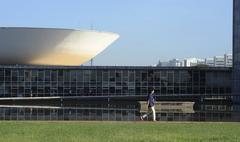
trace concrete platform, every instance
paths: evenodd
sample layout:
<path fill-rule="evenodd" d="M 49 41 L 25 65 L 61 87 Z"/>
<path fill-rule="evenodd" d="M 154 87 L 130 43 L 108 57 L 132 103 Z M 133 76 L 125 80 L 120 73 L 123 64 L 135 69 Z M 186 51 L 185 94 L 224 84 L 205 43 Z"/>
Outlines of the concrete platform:
<path fill-rule="evenodd" d="M 167 101 L 160 101 L 162 102 L 157 102 L 155 105 L 156 114 L 157 113 L 165 113 L 163 112 L 167 113 L 171 112 L 172 113 L 195 113 L 194 108 L 194 106 L 195 102 L 183 102 Z M 140 109 L 140 113 L 146 113 L 148 110 L 147 102 L 145 101 L 139 101 Z"/>

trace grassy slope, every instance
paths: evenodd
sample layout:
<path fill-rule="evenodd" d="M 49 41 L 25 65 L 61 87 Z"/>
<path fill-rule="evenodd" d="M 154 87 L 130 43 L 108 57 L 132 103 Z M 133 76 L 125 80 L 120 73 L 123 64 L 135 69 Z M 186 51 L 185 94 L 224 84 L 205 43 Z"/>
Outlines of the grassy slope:
<path fill-rule="evenodd" d="M 162 122 L 158 123 L 142 122 L 37 122 L 14 122 L 0 121 L 0 142 L 35 142 L 33 141 L 42 142 L 79 142 L 83 141 L 96 142 L 96 141 L 107 142 L 151 142 L 159 141 L 166 142 L 211 142 L 215 141 L 218 142 L 222 141 L 231 142 L 240 142 L 240 123 L 172 123 Z"/>

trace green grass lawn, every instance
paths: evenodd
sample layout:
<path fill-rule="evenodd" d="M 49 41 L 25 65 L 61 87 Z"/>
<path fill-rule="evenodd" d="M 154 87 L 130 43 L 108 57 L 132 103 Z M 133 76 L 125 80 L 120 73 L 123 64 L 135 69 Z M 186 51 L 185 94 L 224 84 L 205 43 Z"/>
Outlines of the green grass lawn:
<path fill-rule="evenodd" d="M 68 142 L 97 142 L 95 141 L 104 142 L 171 142 L 240 142 L 240 123 L 194 123 L 158 122 L 154 123 L 152 122 L 67 122 L 51 122 L 33 121 L 27 122 L 18 121 L 20 122 L 12 121 L 0 121 L 0 142 Z"/>

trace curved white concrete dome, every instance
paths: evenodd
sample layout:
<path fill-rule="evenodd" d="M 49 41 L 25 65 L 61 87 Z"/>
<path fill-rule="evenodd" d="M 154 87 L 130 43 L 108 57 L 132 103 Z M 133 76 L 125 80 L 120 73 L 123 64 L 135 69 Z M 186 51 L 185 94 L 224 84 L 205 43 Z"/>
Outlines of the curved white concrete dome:
<path fill-rule="evenodd" d="M 102 51 L 119 37 L 119 35 L 112 33 L 83 30 L 62 29 L 42 28 L 0 28 L 0 64 L 24 64 L 47 65 L 65 65 L 70 66 L 80 65 L 85 62 L 89 60 L 98 54 Z"/>

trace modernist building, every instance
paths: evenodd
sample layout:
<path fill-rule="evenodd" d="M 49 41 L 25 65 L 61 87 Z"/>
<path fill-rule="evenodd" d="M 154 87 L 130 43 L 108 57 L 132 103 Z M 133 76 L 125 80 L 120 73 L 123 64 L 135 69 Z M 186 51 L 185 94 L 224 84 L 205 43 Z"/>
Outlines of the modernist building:
<path fill-rule="evenodd" d="M 154 86 L 158 101 L 177 101 L 175 104 L 166 106 L 164 109 L 157 113 L 157 120 L 183 121 L 240 121 L 238 110 L 231 105 L 233 98 L 231 94 L 232 88 L 232 72 L 231 68 L 211 67 L 121 67 L 107 67 L 101 66 L 97 67 L 73 66 L 27 66 L 5 65 L 0 67 L 0 120 L 126 120 L 130 121 L 135 120 L 139 120 L 139 105 L 129 100 L 146 100 L 146 96 Z M 185 109 L 177 105 L 182 101 L 187 101 L 196 102 L 194 107 Z M 101 100 L 99 104 L 94 101 L 101 99 L 109 100 L 109 98 L 118 102 L 111 103 Z M 89 98 L 92 102 L 86 102 Z M 121 104 L 122 100 L 124 100 L 124 104 Z"/>
<path fill-rule="evenodd" d="M 0 73 L 0 97 L 52 97 L 61 96 L 65 97 L 74 96 L 92 96 L 115 97 L 132 97 L 136 99 L 145 99 L 146 94 L 151 91 L 152 88 L 155 88 L 158 97 L 173 98 L 173 99 L 178 98 L 178 99 L 200 97 L 204 99 L 213 97 L 216 98 L 224 98 L 229 99 L 231 96 L 231 75 L 232 73 L 231 68 L 209 68 L 200 67 L 202 68 L 194 67 L 189 68 L 183 67 L 115 67 L 88 67 L 80 66 L 82 67 L 50 66 L 1 66 Z"/>
<path fill-rule="evenodd" d="M 103 67 L 87 67 L 79 66 L 84 62 L 92 58 L 103 50 L 120 36 L 116 34 L 103 32 L 62 29 L 18 28 L 0 28 L 0 48 L 2 49 L 0 53 L 0 63 L 3 64 L 0 68 L 0 98 L 38 97 L 79 97 L 83 96 L 122 97 L 131 97 L 140 100 L 154 87 L 159 98 L 188 99 L 202 99 L 217 98 L 233 101 L 237 101 L 240 90 L 240 25 L 240 0 L 234 0 L 234 19 L 233 54 L 233 68 L 223 67 Z"/>
<path fill-rule="evenodd" d="M 143 100 L 151 89 L 155 88 L 158 97 L 160 98 L 176 100 L 185 99 L 191 100 L 195 99 L 220 98 L 231 101 L 231 97 L 232 89 L 231 84 L 232 78 L 232 72 L 231 68 L 197 67 L 123 67 L 89 67 L 77 66 L 92 58 L 104 49 L 111 43 L 118 38 L 118 34 L 92 31 L 84 31 L 61 29 L 18 28 L 0 28 L 0 46 L 2 50 L 0 53 L 0 61 L 3 65 L 0 68 L 0 98 L 13 98 L 15 99 L 27 97 L 56 97 L 66 98 L 90 96 L 110 98 L 119 97 L 132 98 L 136 100 Z M 16 65 L 7 65 L 13 63 Z"/>
<path fill-rule="evenodd" d="M 0 28 L 0 103 L 0 120 L 129 120 L 139 120 L 139 105 L 135 102 L 124 101 L 126 104 L 107 102 L 98 104 L 93 101 L 89 104 L 88 102 L 81 102 L 78 100 L 91 99 L 95 99 L 120 100 L 124 99 L 131 100 L 145 100 L 148 93 L 155 87 L 157 99 L 167 101 L 168 106 L 160 112 L 157 112 L 157 120 L 212 121 L 240 121 L 239 106 L 234 103 L 240 103 L 240 0 L 234 0 L 233 53 L 233 59 L 229 56 L 222 57 L 219 61 L 220 65 L 233 63 L 233 67 L 210 67 L 206 66 L 186 67 L 153 67 L 95 66 L 79 66 L 83 63 L 91 59 L 102 51 L 119 37 L 118 34 L 102 32 L 82 30 L 40 28 Z M 191 110 L 187 111 L 176 106 L 169 106 L 169 101 L 179 104 L 186 101 L 196 102 L 197 105 L 192 106 Z M 183 63 L 178 60 L 173 60 L 171 64 L 178 66 Z M 207 60 L 206 64 L 210 65 L 214 65 L 214 58 Z"/>

